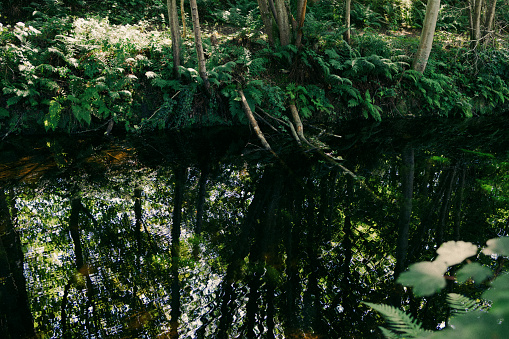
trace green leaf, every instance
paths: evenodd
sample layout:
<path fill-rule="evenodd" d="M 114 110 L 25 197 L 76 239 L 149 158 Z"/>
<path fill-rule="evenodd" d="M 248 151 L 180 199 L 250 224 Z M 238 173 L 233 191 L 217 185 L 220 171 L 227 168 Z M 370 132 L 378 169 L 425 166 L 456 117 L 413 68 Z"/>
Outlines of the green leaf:
<path fill-rule="evenodd" d="M 492 273 L 491 269 L 476 262 L 470 263 L 461 268 L 457 273 L 457 278 L 458 282 L 463 283 L 471 278 L 477 284 L 481 283 L 481 282 L 490 277 Z"/>
<path fill-rule="evenodd" d="M 8 110 L 4 108 L 0 107 L 0 118 L 7 117 L 10 115 Z"/>
<path fill-rule="evenodd" d="M 491 239 L 487 241 L 487 245 L 488 245 L 482 252 L 487 255 L 496 255 L 509 256 L 509 237 L 501 237 L 499 238 Z"/>
<path fill-rule="evenodd" d="M 403 311 L 390 305 L 378 304 L 363 302 L 368 306 L 381 313 L 385 318 L 389 325 L 392 330 L 403 334 L 403 337 L 410 338 L 416 338 L 430 332 L 422 329 L 421 324 L 416 321 L 413 317 L 407 314 Z M 394 336 L 395 333 L 390 331 L 387 333 L 393 335 L 392 337 L 398 338 L 400 336 Z"/>
<path fill-rule="evenodd" d="M 397 281 L 401 284 L 413 287 L 413 291 L 416 296 L 429 296 L 440 290 L 446 286 L 446 282 L 444 275 L 448 268 L 447 264 L 441 261 L 436 261 L 432 262 L 421 262 L 410 265 L 408 271 L 401 273 Z"/>
<path fill-rule="evenodd" d="M 447 296 L 447 301 L 452 310 L 457 314 L 463 314 L 467 312 L 471 312 L 480 309 L 482 305 L 481 303 L 477 301 L 456 293 L 449 293 Z"/>
<path fill-rule="evenodd" d="M 497 277 L 491 284 L 491 288 L 482 294 L 482 298 L 492 301 L 492 305 L 490 309 L 490 313 L 495 314 L 503 318 L 509 318 L 509 274 L 506 273 Z"/>
<path fill-rule="evenodd" d="M 435 261 L 443 261 L 447 266 L 451 266 L 460 263 L 467 258 L 473 256 L 477 254 L 477 246 L 471 243 L 462 241 L 449 241 L 442 244 L 437 251 L 438 257 Z"/>

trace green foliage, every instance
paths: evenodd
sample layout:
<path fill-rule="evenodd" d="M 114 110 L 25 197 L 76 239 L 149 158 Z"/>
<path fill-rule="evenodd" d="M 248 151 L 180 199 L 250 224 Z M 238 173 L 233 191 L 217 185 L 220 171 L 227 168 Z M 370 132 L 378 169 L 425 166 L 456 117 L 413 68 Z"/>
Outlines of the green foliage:
<path fill-rule="evenodd" d="M 366 302 L 364 303 L 383 315 L 389 324 L 393 332 L 381 327 L 380 329 L 383 331 L 386 338 L 418 338 L 430 332 L 422 329 L 420 324 L 409 315 L 402 311 L 394 307 L 387 305 L 380 305 Z"/>
<path fill-rule="evenodd" d="M 411 317 L 402 315 L 403 312 L 390 306 L 367 304 L 383 314 L 393 329 L 404 334 L 408 338 L 448 338 L 452 336 L 464 338 L 495 337 L 504 337 L 509 329 L 509 325 L 504 320 L 509 317 L 509 307 L 507 303 L 509 292 L 509 273 L 494 273 L 490 268 L 475 262 L 468 262 L 456 272 L 458 282 L 465 284 L 473 282 L 478 285 L 490 278 L 490 286 L 481 296 L 482 301 L 474 300 L 455 293 L 449 293 L 446 300 L 453 311 L 453 315 L 450 320 L 450 326 L 441 331 L 425 335 L 417 332 L 410 333 L 409 328 L 418 331 L 421 327 L 414 322 Z M 412 286 L 413 293 L 417 296 L 429 296 L 441 290 L 446 286 L 445 277 L 448 267 L 458 265 L 468 258 L 477 254 L 477 246 L 467 242 L 457 241 L 443 243 L 437 251 L 438 256 L 433 262 L 422 262 L 411 265 L 408 270 L 400 275 L 398 282 L 406 286 Z M 482 254 L 494 257 L 499 256 L 509 256 L 509 236 L 487 240 L 487 246 L 482 250 Z M 383 333 L 388 338 L 397 337 L 398 334 L 385 329 Z M 416 328 L 410 326 L 415 324 Z"/>

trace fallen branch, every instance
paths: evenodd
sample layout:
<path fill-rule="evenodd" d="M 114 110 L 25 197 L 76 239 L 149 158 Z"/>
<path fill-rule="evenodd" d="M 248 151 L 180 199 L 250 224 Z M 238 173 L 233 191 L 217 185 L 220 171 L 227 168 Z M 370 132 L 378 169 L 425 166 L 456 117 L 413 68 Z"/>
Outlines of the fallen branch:
<path fill-rule="evenodd" d="M 253 115 L 248 103 L 242 90 L 238 90 L 239 95 L 240 94 L 242 105 L 244 112 L 255 132 L 266 150 L 272 151 L 272 149 L 267 141 L 264 136 L 256 120 Z"/>

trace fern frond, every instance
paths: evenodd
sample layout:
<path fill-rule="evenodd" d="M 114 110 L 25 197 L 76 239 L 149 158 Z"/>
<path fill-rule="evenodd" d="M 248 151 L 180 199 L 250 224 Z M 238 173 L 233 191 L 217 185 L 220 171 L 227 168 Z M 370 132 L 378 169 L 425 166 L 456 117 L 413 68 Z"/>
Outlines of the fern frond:
<path fill-rule="evenodd" d="M 385 318 L 389 325 L 392 330 L 397 332 L 403 334 L 405 338 L 417 338 L 424 334 L 429 333 L 429 331 L 422 329 L 421 325 L 412 317 L 401 310 L 392 306 L 381 304 L 376 304 L 365 302 L 363 303 L 367 305 L 382 314 Z"/>
<path fill-rule="evenodd" d="M 483 306 L 478 302 L 462 295 L 455 293 L 449 293 L 447 296 L 447 301 L 451 309 L 457 313 L 461 314 L 477 310 Z"/>

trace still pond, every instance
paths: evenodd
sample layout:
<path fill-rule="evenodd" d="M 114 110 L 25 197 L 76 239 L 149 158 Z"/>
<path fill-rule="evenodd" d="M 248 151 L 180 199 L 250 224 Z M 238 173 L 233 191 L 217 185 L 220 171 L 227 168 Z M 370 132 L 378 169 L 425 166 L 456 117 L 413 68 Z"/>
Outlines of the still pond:
<path fill-rule="evenodd" d="M 319 140 L 328 146 L 322 152 L 302 151 L 283 137 L 270 140 L 279 158 L 261 149 L 249 130 L 224 128 L 206 132 L 194 131 L 147 137 L 91 136 L 9 139 L 0 144 L 0 221 L 1 337 L 74 338 L 380 338 L 384 318 L 362 302 L 397 305 L 412 314 L 428 329 L 438 329 L 449 316 L 443 293 L 420 299 L 394 282 L 394 275 L 411 263 L 433 259 L 438 245 L 449 240 L 462 240 L 483 246 L 489 238 L 507 235 L 509 220 L 509 131 L 497 120 L 436 121 L 406 120 L 373 125 L 350 123 L 335 134 L 323 134 Z M 461 293 L 473 297 L 480 293 L 479 287 L 462 287 Z M 458 285 L 452 282 L 447 291 L 453 291 Z M 403 237 L 406 247 L 396 245 Z M 402 233 L 406 221 L 408 233 Z"/>

